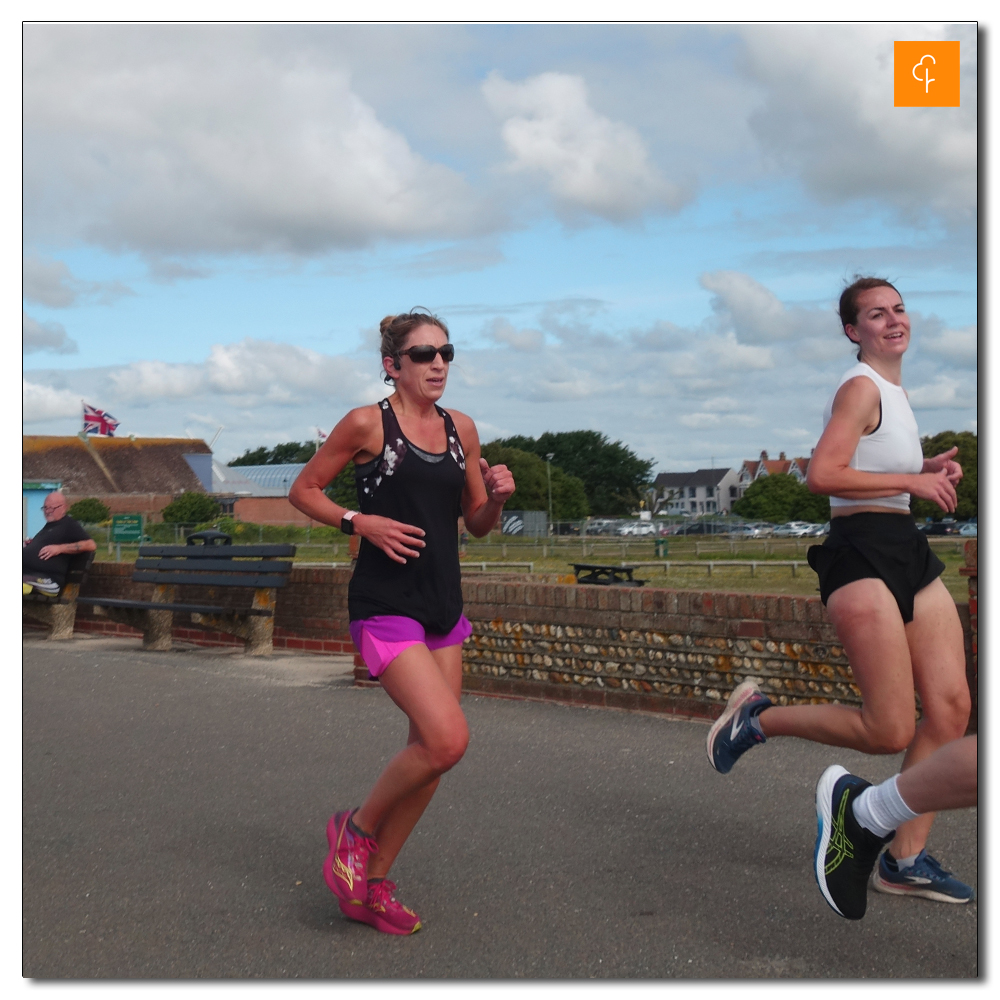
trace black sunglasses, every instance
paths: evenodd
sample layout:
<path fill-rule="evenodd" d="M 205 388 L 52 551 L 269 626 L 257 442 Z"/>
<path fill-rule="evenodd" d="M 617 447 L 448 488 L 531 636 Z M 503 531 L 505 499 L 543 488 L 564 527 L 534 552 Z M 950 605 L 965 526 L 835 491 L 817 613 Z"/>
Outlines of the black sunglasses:
<path fill-rule="evenodd" d="M 398 352 L 398 355 L 407 355 L 415 364 L 430 364 L 438 353 L 444 362 L 449 363 L 454 359 L 454 345 L 448 343 L 439 348 L 429 345 L 415 346 L 403 351 Z"/>

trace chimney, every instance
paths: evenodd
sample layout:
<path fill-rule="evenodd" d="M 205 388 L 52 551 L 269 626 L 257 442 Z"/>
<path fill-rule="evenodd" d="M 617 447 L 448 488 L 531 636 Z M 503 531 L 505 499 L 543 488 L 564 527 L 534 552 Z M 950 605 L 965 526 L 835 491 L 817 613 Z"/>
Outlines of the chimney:
<path fill-rule="evenodd" d="M 761 461 L 767 461 L 768 459 L 768 454 L 766 450 L 762 450 L 760 458 Z"/>
<path fill-rule="evenodd" d="M 786 459 L 786 455 L 784 451 L 779 452 L 779 460 L 781 461 L 785 461 Z"/>

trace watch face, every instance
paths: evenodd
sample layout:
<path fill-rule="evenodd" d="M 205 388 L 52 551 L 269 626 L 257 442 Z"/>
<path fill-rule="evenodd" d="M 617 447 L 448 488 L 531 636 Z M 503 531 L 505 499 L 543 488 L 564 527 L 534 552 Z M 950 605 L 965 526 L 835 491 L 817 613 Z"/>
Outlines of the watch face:
<path fill-rule="evenodd" d="M 354 528 L 353 519 L 345 516 L 341 522 L 341 529 L 343 533 L 350 535 L 354 533 Z"/>

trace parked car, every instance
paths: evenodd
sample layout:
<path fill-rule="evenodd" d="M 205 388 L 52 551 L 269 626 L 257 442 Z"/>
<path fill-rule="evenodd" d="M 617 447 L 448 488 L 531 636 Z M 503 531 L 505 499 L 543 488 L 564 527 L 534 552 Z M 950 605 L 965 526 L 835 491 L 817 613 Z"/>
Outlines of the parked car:
<path fill-rule="evenodd" d="M 594 518 L 587 523 L 586 530 L 587 535 L 597 535 L 614 534 L 616 527 L 616 520 L 609 518 Z"/>
<path fill-rule="evenodd" d="M 828 534 L 830 529 L 830 525 L 828 521 L 824 524 L 811 524 L 809 531 L 805 537 L 819 537 Z"/>
<path fill-rule="evenodd" d="M 932 521 L 917 525 L 917 529 L 927 535 L 936 536 L 958 534 L 959 530 L 955 521 L 942 520 L 940 521 Z"/>
<path fill-rule="evenodd" d="M 734 524 L 728 528 L 728 533 L 731 537 L 738 538 L 751 538 L 760 537 L 760 528 L 751 523 Z"/>
<path fill-rule="evenodd" d="M 618 529 L 618 534 L 622 536 L 650 536 L 655 535 L 657 530 L 655 525 L 649 521 L 640 521 L 621 525 Z"/>
<path fill-rule="evenodd" d="M 773 532 L 774 537 L 792 537 L 797 538 L 809 536 L 815 526 L 809 522 L 797 521 L 791 521 L 776 527 Z"/>
<path fill-rule="evenodd" d="M 961 525 L 958 532 L 960 536 L 967 537 L 977 537 L 978 533 L 978 526 L 977 521 L 970 521 Z"/>

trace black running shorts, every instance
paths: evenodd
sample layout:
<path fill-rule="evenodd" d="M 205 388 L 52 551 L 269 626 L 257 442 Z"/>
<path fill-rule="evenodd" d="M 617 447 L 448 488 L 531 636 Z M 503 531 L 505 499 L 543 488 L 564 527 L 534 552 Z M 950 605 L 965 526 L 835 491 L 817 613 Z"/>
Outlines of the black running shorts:
<path fill-rule="evenodd" d="M 856 514 L 832 518 L 830 532 L 823 544 L 809 548 L 807 556 L 810 565 L 819 576 L 821 598 L 824 606 L 834 591 L 858 579 L 877 578 L 884 582 L 896 600 L 904 623 L 913 621 L 914 596 L 943 572 L 945 565 L 931 550 L 925 535 L 918 530 L 912 516 L 908 514 L 862 512 Z"/>

